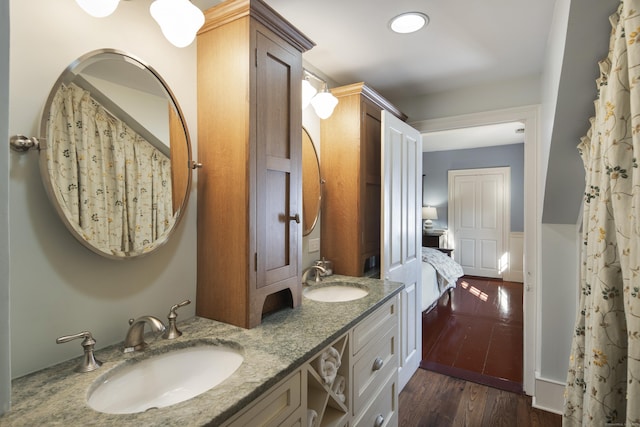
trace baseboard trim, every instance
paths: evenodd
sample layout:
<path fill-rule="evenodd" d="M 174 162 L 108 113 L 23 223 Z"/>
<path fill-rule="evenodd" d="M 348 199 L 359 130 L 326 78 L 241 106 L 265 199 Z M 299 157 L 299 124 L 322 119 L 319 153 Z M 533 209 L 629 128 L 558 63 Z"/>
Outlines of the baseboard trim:
<path fill-rule="evenodd" d="M 566 384 L 558 381 L 541 378 L 536 375 L 535 384 L 535 391 L 532 400 L 532 406 L 549 412 L 561 415 L 563 414 L 564 404 L 564 395 Z"/>

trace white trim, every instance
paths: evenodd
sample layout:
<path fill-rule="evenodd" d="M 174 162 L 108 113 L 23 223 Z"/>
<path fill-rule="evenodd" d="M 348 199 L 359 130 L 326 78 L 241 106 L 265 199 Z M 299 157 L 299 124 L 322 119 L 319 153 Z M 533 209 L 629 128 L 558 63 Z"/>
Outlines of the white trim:
<path fill-rule="evenodd" d="M 452 117 L 419 121 L 411 124 L 421 132 L 437 131 L 491 124 L 519 121 L 525 123 L 525 132 L 524 136 L 525 148 L 524 176 L 525 184 L 524 215 L 524 284 L 525 288 L 524 297 L 524 361 L 523 390 L 529 395 L 535 395 L 535 370 L 541 358 L 540 350 L 536 344 L 541 341 L 538 336 L 540 315 L 537 303 L 539 299 L 537 282 L 540 275 L 540 267 L 538 261 L 540 257 L 540 231 L 541 216 L 539 186 L 539 164 L 540 104 L 476 113 Z"/>
<path fill-rule="evenodd" d="M 509 232 L 508 245 L 507 249 L 509 256 L 509 263 L 508 268 L 503 275 L 503 279 L 507 281 L 523 283 L 524 277 L 523 255 L 524 243 L 524 232 Z M 522 261 L 515 263 L 513 262 L 517 259 Z"/>
<path fill-rule="evenodd" d="M 561 382 L 545 378 L 541 378 L 536 375 L 535 390 L 535 394 L 532 399 L 532 407 L 556 414 L 562 415 L 564 406 L 564 395 L 566 384 Z"/>

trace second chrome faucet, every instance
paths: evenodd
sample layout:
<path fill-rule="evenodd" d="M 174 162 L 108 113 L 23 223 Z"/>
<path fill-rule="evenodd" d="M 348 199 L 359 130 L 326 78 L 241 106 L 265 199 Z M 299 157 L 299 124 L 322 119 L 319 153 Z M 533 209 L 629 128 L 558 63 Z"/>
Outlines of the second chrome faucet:
<path fill-rule="evenodd" d="M 126 353 L 136 351 L 144 350 L 148 345 L 144 340 L 144 333 L 145 325 L 149 324 L 151 331 L 158 335 L 159 335 L 165 331 L 165 327 L 162 321 L 156 317 L 146 315 L 148 316 L 142 316 L 136 319 L 130 319 L 129 324 L 130 326 L 124 341 L 124 347 L 123 351 Z"/>
<path fill-rule="evenodd" d="M 142 316 L 136 319 L 129 319 L 129 326 L 124 342 L 123 350 L 125 353 L 143 350 L 149 346 L 144 340 L 144 335 L 145 325 L 148 324 L 152 333 L 157 337 L 162 334 L 165 339 L 173 339 L 178 337 L 183 334 L 176 328 L 176 321 L 177 315 L 176 310 L 180 307 L 190 304 L 190 300 L 186 300 L 171 307 L 168 317 L 168 330 L 161 320 L 156 317 L 148 315 Z"/>

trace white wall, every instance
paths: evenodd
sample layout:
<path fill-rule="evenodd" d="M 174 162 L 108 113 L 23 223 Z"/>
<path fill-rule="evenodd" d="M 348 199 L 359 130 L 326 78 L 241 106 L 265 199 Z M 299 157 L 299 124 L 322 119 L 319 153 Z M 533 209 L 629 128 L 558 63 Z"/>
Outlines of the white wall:
<path fill-rule="evenodd" d="M 541 230 L 542 238 L 542 253 L 541 262 L 543 266 L 541 280 L 542 284 L 539 295 L 540 307 L 539 320 L 539 340 L 541 352 L 539 359 L 538 375 L 543 379 L 566 383 L 570 350 L 576 315 L 576 300 L 578 296 L 578 251 L 577 230 L 575 225 L 542 224 Z"/>
<path fill-rule="evenodd" d="M 9 175 L 8 160 L 9 148 L 6 144 L 0 151 L 0 170 L 3 174 L 0 178 L 0 325 L 4 325 L 0 330 L 0 414 L 8 411 L 10 402 L 10 356 L 9 305 L 9 250 L 8 183 Z M 0 100 L 8 99 L 9 91 L 9 0 L 0 0 Z M 0 101 L 0 140 L 7 141 L 8 133 L 8 104 Z"/>
<path fill-rule="evenodd" d="M 34 151 L 22 154 L 10 152 L 9 207 L 11 236 L 9 245 L 12 377 L 16 377 L 82 354 L 80 342 L 55 345 L 57 336 L 88 330 L 93 333 L 99 348 L 121 341 L 126 333 L 128 318 L 149 314 L 165 319 L 171 305 L 188 298 L 194 303 L 181 309 L 178 315 L 183 319 L 193 316 L 195 311 L 196 269 L 196 212 L 195 181 L 186 215 L 169 243 L 156 252 L 140 259 L 115 261 L 99 257 L 82 246 L 71 236 L 57 216 L 44 191 L 38 166 L 38 153 Z M 196 56 L 195 45 L 179 50 L 166 41 L 148 12 L 148 1 L 122 1 L 113 16 L 101 19 L 89 17 L 73 1 L 55 2 L 48 0 L 11 0 L 11 36 L 9 118 L 9 134 L 37 135 L 43 104 L 59 74 L 76 58 L 94 49 L 113 48 L 128 52 L 153 66 L 171 87 L 185 115 L 196 154 Z M 4 199 L 3 190 L 0 186 L 0 196 Z M 0 228 L 0 237 L 7 233 Z"/>
<path fill-rule="evenodd" d="M 540 201 L 544 199 L 544 192 L 551 140 L 555 116 L 556 105 L 564 55 L 570 5 L 571 0 L 556 0 L 553 19 L 547 43 L 544 68 L 542 79 L 542 112 L 540 146 L 540 179 L 539 188 L 542 192 Z"/>

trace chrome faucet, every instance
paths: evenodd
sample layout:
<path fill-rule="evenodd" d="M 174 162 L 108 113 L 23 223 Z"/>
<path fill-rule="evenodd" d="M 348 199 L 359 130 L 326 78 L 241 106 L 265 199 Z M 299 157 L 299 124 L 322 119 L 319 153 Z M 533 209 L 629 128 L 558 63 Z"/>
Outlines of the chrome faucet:
<path fill-rule="evenodd" d="M 151 331 L 159 335 L 165 331 L 165 326 L 161 320 L 153 316 L 142 316 L 137 319 L 129 319 L 129 327 L 124 343 L 124 348 L 123 350 L 125 353 L 144 350 L 148 345 L 144 340 L 144 332 L 145 324 L 149 324 Z"/>
<path fill-rule="evenodd" d="M 308 279 L 308 276 L 310 272 L 315 271 L 315 280 L 314 278 L 315 283 L 318 283 L 322 281 L 322 275 L 326 274 L 326 269 L 323 267 L 319 265 L 312 265 L 303 271 L 302 278 L 302 283 L 306 283 Z"/>
<path fill-rule="evenodd" d="M 80 364 L 75 369 L 76 372 L 90 372 L 99 368 L 102 364 L 102 362 L 94 358 L 94 347 L 96 342 L 91 333 L 87 331 L 60 337 L 55 340 L 57 344 L 65 343 L 78 338 L 84 338 L 81 344 L 84 350 L 84 357 Z"/>

